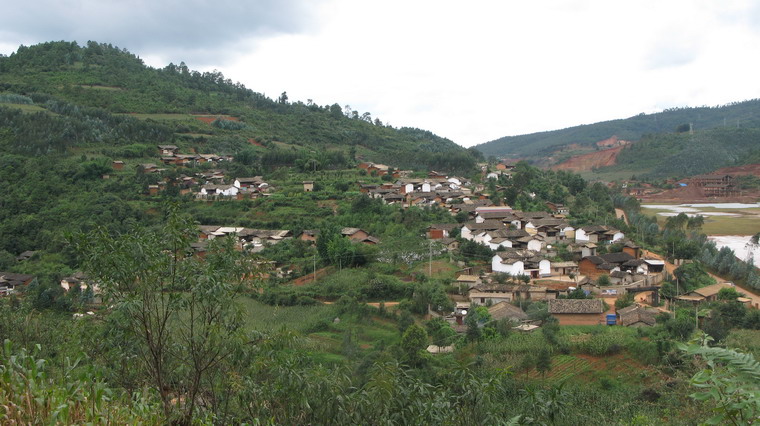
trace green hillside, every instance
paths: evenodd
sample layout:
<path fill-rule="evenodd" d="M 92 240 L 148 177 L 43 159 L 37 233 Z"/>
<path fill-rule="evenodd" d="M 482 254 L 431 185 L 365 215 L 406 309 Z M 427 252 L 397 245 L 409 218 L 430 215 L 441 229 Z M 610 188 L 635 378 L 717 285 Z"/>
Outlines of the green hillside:
<path fill-rule="evenodd" d="M 525 157 L 544 155 L 558 150 L 563 146 L 571 144 L 590 145 L 613 136 L 626 140 L 637 141 L 645 135 L 675 132 L 678 128 L 687 129 L 690 123 L 696 131 L 721 127 L 734 128 L 751 128 L 760 127 L 760 100 L 755 99 L 717 107 L 676 108 L 652 114 L 641 114 L 628 118 L 572 127 L 564 129 L 516 136 L 508 136 L 474 146 L 476 149 L 488 156 Z"/>
<path fill-rule="evenodd" d="M 400 168 L 430 168 L 454 171 L 473 168 L 475 159 L 472 154 L 449 140 L 420 129 L 387 127 L 368 113 L 349 111 L 347 116 L 339 104 L 321 105 L 314 103 L 289 102 L 285 92 L 277 99 L 272 99 L 227 79 L 219 72 L 190 71 L 184 63 L 157 69 L 146 66 L 138 56 L 108 44 L 89 42 L 83 47 L 73 42 L 50 42 L 28 47 L 23 46 L 8 57 L 0 57 L 0 106 L 38 115 L 33 119 L 48 122 L 52 128 L 70 130 L 61 132 L 52 131 L 44 137 L 31 137 L 26 141 L 17 133 L 16 138 L 27 150 L 38 152 L 104 144 L 113 148 L 134 143 L 174 143 L 182 149 L 195 148 L 201 151 L 245 156 L 252 163 L 270 166 L 299 162 L 326 168 L 343 166 L 359 160 L 381 161 Z M 218 117 L 219 121 L 208 123 Z"/>
<path fill-rule="evenodd" d="M 659 178 L 673 177 L 680 178 L 710 172 L 723 167 L 756 163 L 760 157 L 757 144 L 760 139 L 760 128 L 716 128 L 690 134 L 688 132 L 647 135 L 638 142 L 625 147 L 618 156 L 616 165 L 599 169 L 598 172 L 605 173 L 621 170 L 633 171 L 642 177 Z"/>

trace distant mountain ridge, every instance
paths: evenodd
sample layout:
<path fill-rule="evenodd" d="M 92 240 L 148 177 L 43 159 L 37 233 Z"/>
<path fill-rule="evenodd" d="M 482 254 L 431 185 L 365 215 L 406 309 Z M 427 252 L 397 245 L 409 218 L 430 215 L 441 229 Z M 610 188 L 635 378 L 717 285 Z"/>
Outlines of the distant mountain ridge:
<path fill-rule="evenodd" d="M 80 47 L 76 42 L 57 41 L 22 47 L 9 56 L 0 56 L 0 108 L 22 109 L 25 114 L 59 114 L 38 120 L 52 121 L 51 126 L 77 128 L 57 147 L 101 144 L 114 133 L 106 122 L 123 127 L 151 127 L 162 138 L 150 139 L 121 138 L 123 143 L 173 142 L 181 148 L 233 155 L 244 154 L 264 165 L 317 164 L 321 167 L 342 167 L 355 161 L 370 160 L 404 168 L 433 169 L 452 172 L 472 169 L 481 155 L 425 130 L 413 128 L 393 128 L 367 112 L 351 111 L 337 104 L 325 105 L 289 101 L 285 92 L 274 100 L 225 78 L 219 71 L 201 72 L 191 70 L 183 63 L 158 69 L 146 66 L 138 56 L 110 44 L 92 42 Z M 207 116 L 211 122 L 218 117 L 223 120 L 214 125 L 199 122 L 197 114 Z M 9 129 L 16 134 L 33 135 L 33 130 Z M 30 136 L 27 145 L 41 144 L 43 139 Z M 60 122 L 63 116 L 72 117 L 69 123 Z M 34 120 L 17 120 L 27 122 L 32 126 Z M 139 118 L 142 124 L 132 123 Z"/>
<path fill-rule="evenodd" d="M 596 143 L 614 136 L 625 140 L 638 141 L 645 135 L 672 132 L 687 129 L 690 124 L 695 132 L 720 127 L 730 127 L 753 128 L 760 127 L 760 99 L 753 99 L 745 101 L 732 103 L 724 106 L 675 108 L 652 114 L 641 114 L 624 119 L 619 119 L 549 131 L 522 135 L 502 137 L 473 147 L 488 156 L 529 158 L 549 155 L 571 144 L 590 147 Z"/>

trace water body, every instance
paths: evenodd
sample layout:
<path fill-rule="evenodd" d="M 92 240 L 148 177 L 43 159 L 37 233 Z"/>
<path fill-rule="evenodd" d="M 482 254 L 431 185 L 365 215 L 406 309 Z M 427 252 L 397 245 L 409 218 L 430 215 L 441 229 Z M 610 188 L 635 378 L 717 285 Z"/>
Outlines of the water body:
<path fill-rule="evenodd" d="M 739 259 L 746 260 L 750 254 L 749 246 L 747 245 L 751 237 L 752 236 L 708 236 L 708 239 L 715 242 L 718 248 L 727 247 L 731 248 Z M 755 265 L 760 265 L 760 248 L 756 248 L 752 254 Z"/>
<path fill-rule="evenodd" d="M 744 215 L 738 213 L 714 211 L 710 210 L 706 211 L 702 209 L 745 209 L 760 208 L 760 203 L 748 204 L 750 203 L 691 203 L 678 205 L 668 204 L 651 204 L 641 205 L 642 209 L 651 209 L 666 210 L 668 211 L 656 213 L 660 216 L 670 217 L 683 213 L 691 217 L 699 215 L 707 217 L 710 216 L 716 216 L 739 217 Z M 754 260 L 755 265 L 760 265 L 760 247 L 751 254 L 747 244 L 752 235 L 717 235 L 707 237 L 714 242 L 718 248 L 727 247 L 731 248 L 739 259 L 746 260 L 750 254 Z"/>

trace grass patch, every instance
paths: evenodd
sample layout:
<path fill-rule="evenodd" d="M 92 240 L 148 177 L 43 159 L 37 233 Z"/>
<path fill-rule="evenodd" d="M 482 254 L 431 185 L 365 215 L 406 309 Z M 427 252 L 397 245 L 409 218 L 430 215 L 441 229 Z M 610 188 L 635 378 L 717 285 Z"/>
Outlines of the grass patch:
<path fill-rule="evenodd" d="M 247 297 L 241 297 L 238 301 L 242 304 L 245 312 L 246 329 L 270 332 L 275 331 L 285 328 L 302 333 L 308 330 L 320 321 L 327 320 L 331 321 L 334 317 L 334 310 L 332 307 L 323 305 L 309 306 L 294 306 L 290 307 L 274 306 L 267 305 Z"/>
<path fill-rule="evenodd" d="M 25 113 L 45 112 L 53 114 L 44 108 L 36 105 L 23 104 L 5 103 L 0 103 L 0 106 L 10 108 L 18 109 Z"/>
<path fill-rule="evenodd" d="M 140 113 L 126 113 L 117 115 L 121 115 L 133 117 L 141 120 L 145 120 L 150 119 L 160 121 L 176 121 L 187 120 L 193 118 L 187 114 L 158 113 L 154 114 Z"/>
<path fill-rule="evenodd" d="M 119 87 L 112 86 L 90 85 L 80 85 L 78 86 L 87 89 L 97 90 L 108 91 L 122 91 L 126 90 L 126 89 Z"/>
<path fill-rule="evenodd" d="M 704 207 L 696 207 L 700 212 L 709 213 L 716 212 L 736 214 L 740 216 L 705 216 L 705 222 L 701 231 L 708 235 L 752 235 L 760 231 L 760 209 L 754 208 L 726 208 Z M 642 213 L 650 216 L 655 215 L 660 226 L 664 226 L 668 216 L 659 215 L 658 213 L 668 213 L 673 211 L 666 209 L 642 207 Z"/>
<path fill-rule="evenodd" d="M 459 269 L 456 265 L 451 263 L 447 260 L 434 260 L 432 263 L 433 279 L 455 279 L 455 272 Z M 408 273 L 412 274 L 418 273 L 426 276 L 429 275 L 430 266 L 430 262 L 420 262 L 412 268 Z"/>
<path fill-rule="evenodd" d="M 760 232 L 760 217 L 756 216 L 743 216 L 739 217 L 717 216 L 712 216 L 705 219 L 705 223 L 701 230 L 708 235 L 753 235 Z"/>

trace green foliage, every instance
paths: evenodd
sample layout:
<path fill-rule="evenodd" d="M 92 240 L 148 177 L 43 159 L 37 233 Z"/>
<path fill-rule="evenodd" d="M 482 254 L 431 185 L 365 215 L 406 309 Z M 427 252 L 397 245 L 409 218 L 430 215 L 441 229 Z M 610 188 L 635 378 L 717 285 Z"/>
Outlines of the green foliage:
<path fill-rule="evenodd" d="M 112 237 L 103 230 L 80 236 L 75 242 L 88 275 L 100 283 L 105 299 L 124 320 L 119 326 L 124 339 L 136 339 L 138 356 L 153 380 L 153 384 L 160 394 L 166 417 L 176 416 L 189 423 L 196 414 L 196 396 L 207 390 L 205 382 L 218 369 L 239 344 L 242 322 L 235 300 L 235 293 L 243 278 L 251 275 L 251 259 L 243 259 L 241 253 L 234 250 L 232 239 L 214 239 L 204 259 L 194 256 L 189 245 L 195 235 L 195 224 L 178 213 L 175 206 L 171 210 L 165 227 L 158 232 L 137 229 L 128 234 Z M 187 395 L 188 401 L 182 405 L 172 404 L 170 394 L 172 387 L 169 383 L 178 383 L 172 391 Z"/>
<path fill-rule="evenodd" d="M 627 330 L 620 328 L 606 328 L 599 332 L 579 336 L 571 341 L 571 348 L 576 351 L 594 356 L 600 356 L 614 354 L 623 350 L 630 341 L 630 336 Z"/>
<path fill-rule="evenodd" d="M 692 333 L 696 328 L 693 313 L 686 310 L 678 310 L 675 318 L 668 318 L 663 324 L 665 329 L 673 339 L 680 340 L 685 340 L 690 337 Z"/>
<path fill-rule="evenodd" d="M 551 371 L 552 365 L 551 353 L 545 348 L 538 353 L 536 360 L 536 369 L 543 377 L 547 372 Z"/>
<path fill-rule="evenodd" d="M 417 367 L 421 366 L 424 361 L 426 356 L 424 350 L 428 344 L 428 336 L 425 329 L 415 324 L 406 329 L 403 334 L 400 345 L 404 355 L 404 359 L 409 365 Z"/>
<path fill-rule="evenodd" d="M 760 414 L 760 365 L 752 355 L 740 353 L 729 349 L 694 345 L 683 345 L 679 348 L 689 356 L 698 357 L 705 361 L 705 368 L 697 373 L 692 377 L 691 384 L 699 390 L 690 396 L 695 400 L 709 403 L 713 408 L 715 415 L 707 420 L 707 424 L 749 424 L 754 422 Z"/>
<path fill-rule="evenodd" d="M 439 346 L 447 346 L 451 344 L 457 335 L 455 331 L 447 321 L 440 317 L 437 317 L 430 320 L 425 324 L 428 334 L 432 339 L 433 344 Z"/>
<path fill-rule="evenodd" d="M 0 412 L 0 416 L 5 424 L 68 424 L 112 422 L 124 424 L 158 424 L 164 422 L 157 399 L 151 391 L 136 392 L 131 396 L 110 388 L 96 375 L 92 368 L 82 364 L 82 359 L 65 359 L 61 374 L 50 374 L 51 367 L 49 361 L 39 357 L 40 345 L 30 352 L 25 349 L 15 349 L 10 341 L 5 339 L 0 357 L 0 404 L 3 408 Z"/>
<path fill-rule="evenodd" d="M 615 302 L 615 306 L 616 310 L 619 310 L 627 307 L 632 305 L 634 302 L 634 293 L 628 292 L 626 292 L 624 296 L 618 298 Z"/>

